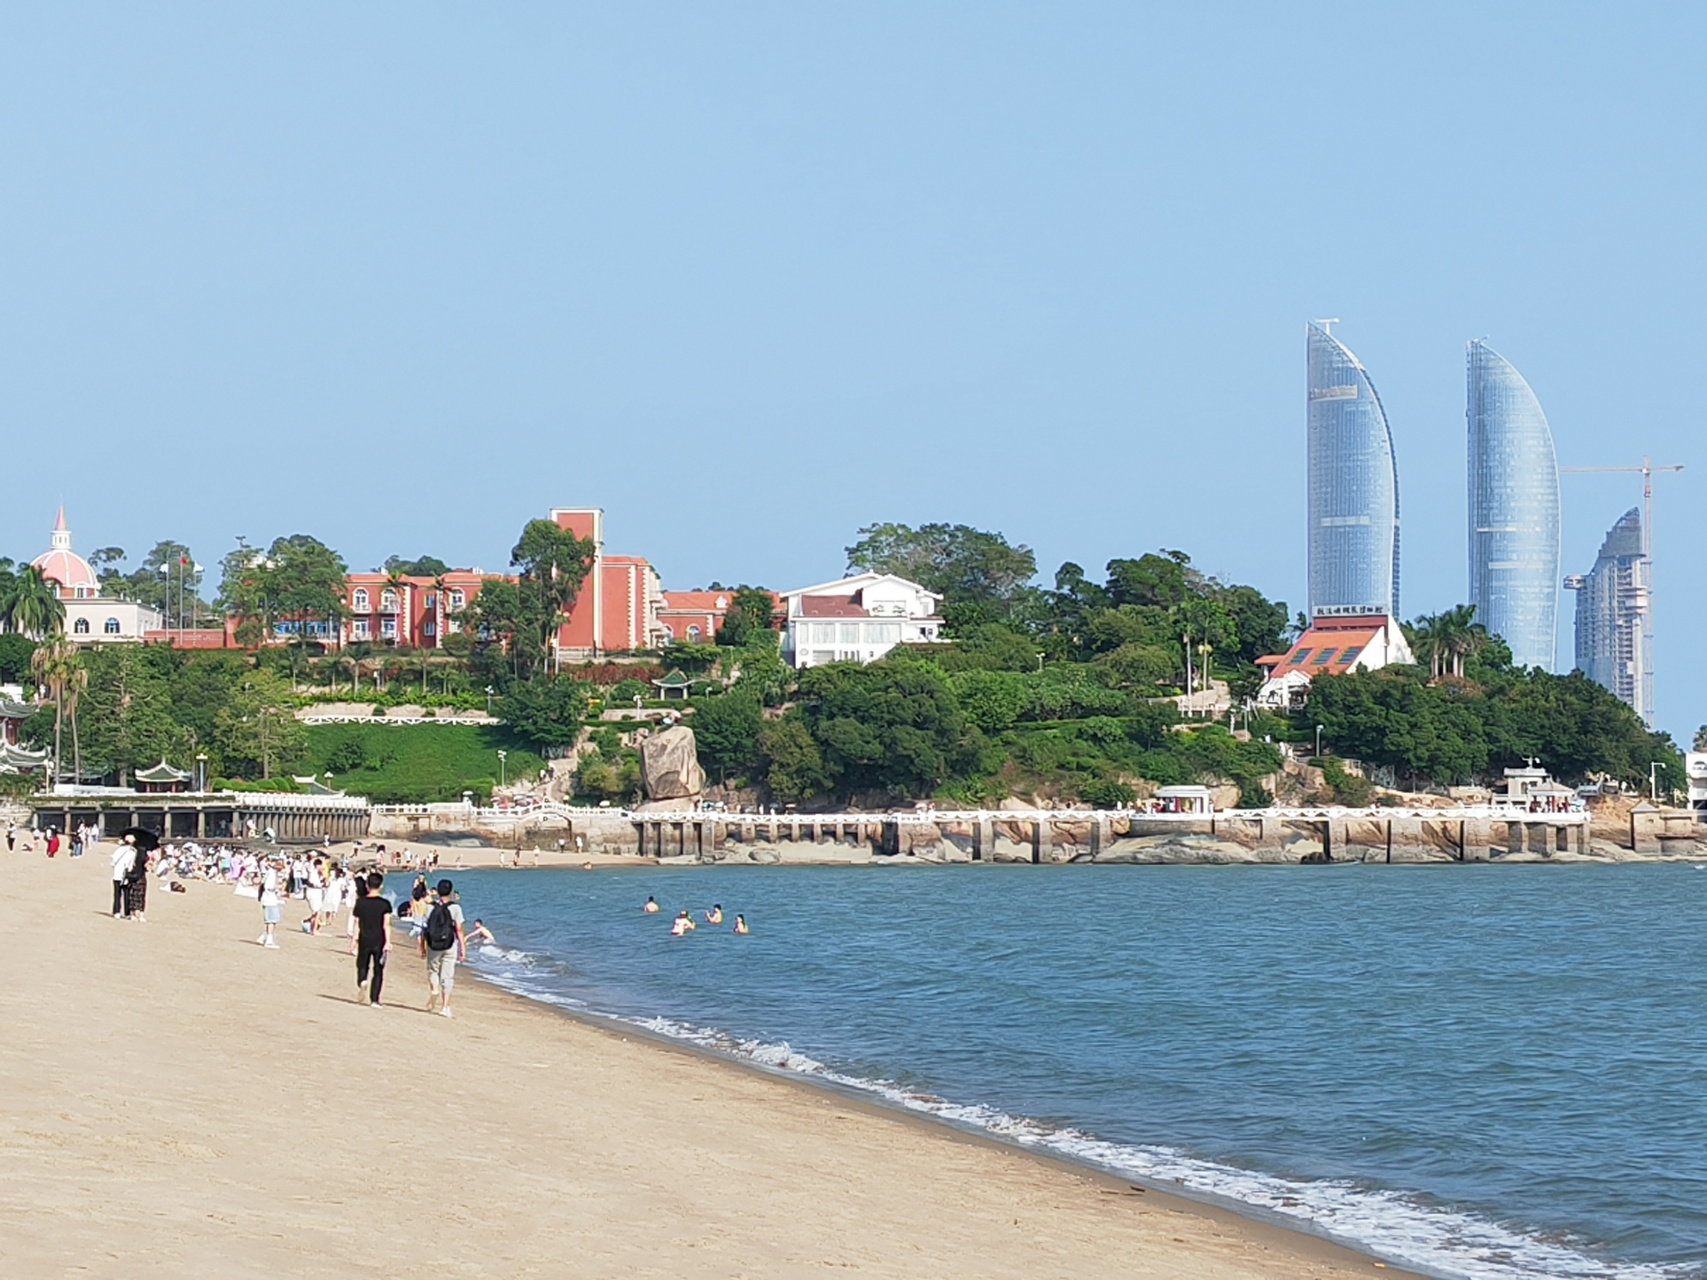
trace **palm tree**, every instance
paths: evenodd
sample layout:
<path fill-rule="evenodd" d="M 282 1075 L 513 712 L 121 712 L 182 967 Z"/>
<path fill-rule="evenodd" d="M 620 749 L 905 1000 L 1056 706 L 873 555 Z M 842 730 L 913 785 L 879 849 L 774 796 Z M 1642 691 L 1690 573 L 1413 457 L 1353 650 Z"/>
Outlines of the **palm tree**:
<path fill-rule="evenodd" d="M 57 585 L 46 578 L 38 567 L 31 565 L 26 567 L 11 582 L 0 604 L 0 623 L 6 630 L 40 638 L 56 634 L 63 628 L 65 609 L 58 595 Z"/>
<path fill-rule="evenodd" d="M 71 671 L 64 688 L 66 714 L 69 718 L 73 740 L 74 774 L 73 781 L 80 784 L 83 779 L 77 713 L 77 708 L 81 695 L 87 690 L 89 682 L 89 671 L 78 661 Z"/>
<path fill-rule="evenodd" d="M 31 671 L 38 682 L 46 687 L 55 705 L 53 780 L 56 784 L 61 778 L 62 732 L 65 709 L 65 693 L 81 670 L 77 647 L 62 636 L 57 636 L 36 649 L 31 656 Z M 84 671 L 81 687 L 86 687 L 87 675 Z"/>

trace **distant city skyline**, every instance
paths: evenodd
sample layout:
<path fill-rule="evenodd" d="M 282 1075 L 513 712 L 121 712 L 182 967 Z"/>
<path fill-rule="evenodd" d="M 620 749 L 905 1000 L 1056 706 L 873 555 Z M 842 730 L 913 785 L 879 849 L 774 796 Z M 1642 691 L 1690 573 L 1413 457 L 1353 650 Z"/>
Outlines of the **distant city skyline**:
<path fill-rule="evenodd" d="M 187 543 L 213 575 L 235 539 L 313 533 L 363 570 L 396 553 L 503 569 L 523 512 L 597 503 L 672 584 L 821 582 L 863 525 L 947 521 L 998 530 L 1035 549 L 1041 571 L 1180 547 L 1204 570 L 1308 609 L 1298 323 L 1328 315 L 1378 385 L 1403 472 L 1402 612 L 1435 613 L 1466 601 L 1464 341 L 1484 334 L 1540 394 L 1561 464 L 1685 463 L 1655 505 L 1659 720 L 1680 741 L 1707 719 L 1707 683 L 1694 677 L 1707 597 L 1688 588 L 1684 557 L 1707 450 L 1689 377 L 1707 331 L 1699 301 L 1707 287 L 1704 8 L 1394 5 L 1358 12 L 1248 5 L 901 6 L 427 6 L 409 12 L 306 0 L 290 6 L 10 6 L 0 44 L 5 279 L 0 294 L 0 421 L 18 442 L 0 546 L 33 556 L 62 496 L 84 549 Z M 1562 569 L 1585 570 L 1608 527 L 1642 492 L 1631 476 L 1591 475 L 1564 483 Z M 1337 109 L 1304 105 L 1348 66 L 1379 66 L 1384 88 Z"/>
<path fill-rule="evenodd" d="M 1551 432 L 1537 397 L 1516 369 L 1483 340 L 1472 340 L 1467 349 L 1467 500 L 1469 563 L 1468 602 L 1476 607 L 1476 622 L 1507 643 L 1518 666 L 1556 669 L 1557 608 L 1560 580 L 1561 515 L 1557 464 Z"/>
<path fill-rule="evenodd" d="M 1634 507 L 1625 512 L 1607 532 L 1592 568 L 1585 574 L 1573 574 L 1564 581 L 1576 594 L 1574 626 L 1575 667 L 1590 679 L 1611 691 L 1653 727 L 1653 661 L 1647 635 L 1651 579 L 1641 509 Z"/>

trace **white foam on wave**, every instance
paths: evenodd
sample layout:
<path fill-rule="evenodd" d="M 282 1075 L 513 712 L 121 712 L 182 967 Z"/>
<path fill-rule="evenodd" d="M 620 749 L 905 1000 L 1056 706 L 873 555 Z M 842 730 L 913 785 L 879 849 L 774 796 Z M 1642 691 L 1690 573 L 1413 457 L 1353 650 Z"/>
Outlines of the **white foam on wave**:
<path fill-rule="evenodd" d="M 1075 1129 L 1054 1127 L 979 1104 L 958 1103 L 887 1080 L 845 1074 L 795 1050 L 788 1043 L 746 1039 L 673 1019 L 608 1013 L 554 992 L 512 970 L 482 972 L 482 976 L 508 990 L 546 1004 L 618 1022 L 771 1069 L 787 1071 L 874 1096 L 889 1104 L 1020 1145 L 1045 1151 L 1177 1194 L 1258 1209 L 1268 1216 L 1425 1273 L 1466 1280 L 1680 1280 L 1702 1274 L 1696 1266 L 1605 1261 L 1560 1240 L 1528 1235 L 1469 1212 L 1429 1205 L 1413 1195 L 1340 1180 L 1297 1180 L 1221 1165 L 1169 1147 L 1115 1143 Z"/>

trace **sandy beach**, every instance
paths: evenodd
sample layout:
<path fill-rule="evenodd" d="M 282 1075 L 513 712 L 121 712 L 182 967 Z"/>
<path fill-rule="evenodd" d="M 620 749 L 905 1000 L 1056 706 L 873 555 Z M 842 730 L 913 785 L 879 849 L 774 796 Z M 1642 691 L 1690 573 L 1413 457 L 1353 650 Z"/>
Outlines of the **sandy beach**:
<path fill-rule="evenodd" d="M 151 885 L 147 925 L 109 917 L 108 857 L 100 848 L 79 861 L 0 853 L 12 943 L 0 1041 L 0 1238 L 8 1276 L 328 1276 L 423 1266 L 448 1276 L 802 1276 L 849 1271 L 895 1277 L 1329 1277 L 1371 1273 L 1380 1264 L 1322 1241 L 1103 1177 L 821 1090 L 573 1019 L 467 979 L 457 985 L 455 1020 L 425 1015 L 422 964 L 400 944 L 380 1010 L 357 1005 L 343 940 L 293 934 L 299 903 L 287 907 L 280 951 L 258 948 L 259 908 L 219 887 L 194 883 L 180 896 Z"/>

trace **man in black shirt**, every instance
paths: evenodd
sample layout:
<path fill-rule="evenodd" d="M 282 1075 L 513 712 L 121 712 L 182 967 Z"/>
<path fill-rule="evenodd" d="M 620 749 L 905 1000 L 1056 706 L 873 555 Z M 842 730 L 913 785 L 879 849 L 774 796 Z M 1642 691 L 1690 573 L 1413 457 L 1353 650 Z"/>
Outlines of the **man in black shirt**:
<path fill-rule="evenodd" d="M 358 1004 L 365 1000 L 373 1007 L 379 1007 L 385 966 L 391 948 L 390 929 L 392 905 L 379 894 L 385 877 L 375 870 L 358 883 L 362 895 L 354 905 L 353 914 L 357 923 L 356 996 Z M 370 962 L 372 969 L 371 987 L 364 991 L 367 985 Z"/>

